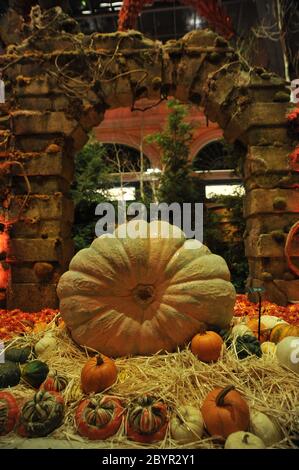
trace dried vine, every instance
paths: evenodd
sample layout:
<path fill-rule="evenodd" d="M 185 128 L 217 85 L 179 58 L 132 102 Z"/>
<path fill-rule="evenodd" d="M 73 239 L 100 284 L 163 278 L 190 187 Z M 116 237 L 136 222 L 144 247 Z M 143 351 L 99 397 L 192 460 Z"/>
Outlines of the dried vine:
<path fill-rule="evenodd" d="M 9 265 L 10 267 L 9 250 L 9 239 L 10 241 L 9 232 L 11 227 L 19 221 L 24 210 L 31 192 L 31 185 L 22 163 L 16 160 L 8 160 L 0 165 L 0 174 L 5 176 L 9 174 L 9 170 L 12 166 L 16 165 L 20 167 L 21 171 L 21 176 L 24 178 L 27 189 L 27 192 L 22 203 L 20 207 L 17 216 L 13 219 L 9 220 L 8 221 L 6 217 L 0 216 L 0 223 L 4 228 L 0 233 L 0 252 L 1 256 L 5 255 L 5 258 L 1 260 L 0 267 L 0 289 L 5 290 L 8 288 L 10 279 L 10 272 Z M 6 201 L 2 204 L 4 208 L 8 209 L 9 205 L 8 197 L 6 197 Z M 0 293 L 0 302 L 5 296 L 5 294 Z"/>

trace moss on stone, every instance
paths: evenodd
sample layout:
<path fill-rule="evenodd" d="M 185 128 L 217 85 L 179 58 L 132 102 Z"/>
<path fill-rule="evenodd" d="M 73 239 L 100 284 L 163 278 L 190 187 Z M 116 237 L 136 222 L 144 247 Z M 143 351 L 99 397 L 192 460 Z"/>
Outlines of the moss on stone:
<path fill-rule="evenodd" d="M 282 197 L 275 197 L 273 201 L 273 208 L 276 210 L 284 210 L 287 206 L 286 198 Z"/>

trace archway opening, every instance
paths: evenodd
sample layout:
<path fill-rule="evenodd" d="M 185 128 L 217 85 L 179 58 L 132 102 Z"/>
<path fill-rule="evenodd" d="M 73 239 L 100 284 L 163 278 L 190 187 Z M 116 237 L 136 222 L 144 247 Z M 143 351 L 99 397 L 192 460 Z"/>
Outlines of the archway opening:
<path fill-rule="evenodd" d="M 243 236 L 246 226 L 243 211 L 245 192 L 241 170 L 238 166 L 240 147 L 228 143 L 223 138 L 209 142 L 199 151 L 192 162 L 194 174 L 202 188 L 205 203 L 204 222 L 204 243 L 214 252 L 223 257 L 226 261 L 230 270 L 233 283 L 238 293 L 245 292 L 248 275 L 248 262 L 246 257 Z"/>
<path fill-rule="evenodd" d="M 109 202 L 117 209 L 118 200 L 126 204 L 150 196 L 151 188 L 149 179 L 151 164 L 149 159 L 141 151 L 123 144 L 98 142 L 91 132 L 89 141 L 75 156 L 75 177 L 71 189 L 70 194 L 74 202 L 74 219 L 72 231 L 75 252 L 90 245 L 96 236 L 95 228 L 98 218 L 95 213 L 97 205 L 104 202 Z"/>

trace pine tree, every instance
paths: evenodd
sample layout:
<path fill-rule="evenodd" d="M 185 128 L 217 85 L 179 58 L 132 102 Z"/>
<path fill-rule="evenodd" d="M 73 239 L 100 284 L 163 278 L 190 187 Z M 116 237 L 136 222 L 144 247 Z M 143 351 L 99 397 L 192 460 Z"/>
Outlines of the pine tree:
<path fill-rule="evenodd" d="M 185 122 L 185 118 L 188 112 L 187 108 L 176 100 L 172 98 L 167 105 L 170 111 L 166 127 L 163 131 L 148 137 L 147 141 L 156 143 L 162 151 L 162 161 L 163 169 L 157 193 L 159 202 L 164 202 L 170 204 L 177 201 L 180 204 L 188 202 L 190 203 L 199 202 L 199 191 L 190 173 L 191 167 L 188 160 L 192 138 L 192 132 L 193 128 L 192 124 Z"/>

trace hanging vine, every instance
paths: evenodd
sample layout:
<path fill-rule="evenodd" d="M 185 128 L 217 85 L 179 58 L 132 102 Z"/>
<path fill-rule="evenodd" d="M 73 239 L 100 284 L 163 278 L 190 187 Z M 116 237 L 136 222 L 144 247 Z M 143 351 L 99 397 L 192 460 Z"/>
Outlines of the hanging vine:
<path fill-rule="evenodd" d="M 10 279 L 10 265 L 11 261 L 10 256 L 10 238 L 9 234 L 11 227 L 19 221 L 27 203 L 31 190 L 31 186 L 22 163 L 16 160 L 9 160 L 0 164 L 0 177 L 9 176 L 11 167 L 17 165 L 21 170 L 21 175 L 25 181 L 27 191 L 16 216 L 12 219 L 8 219 L 8 212 L 10 204 L 11 195 L 10 191 L 5 194 L 5 198 L 2 202 L 2 206 L 6 215 L 0 215 L 0 225 L 3 229 L 0 229 L 0 289 L 5 290 L 8 288 Z M 0 293 L 0 301 L 5 298 L 5 293 Z"/>

